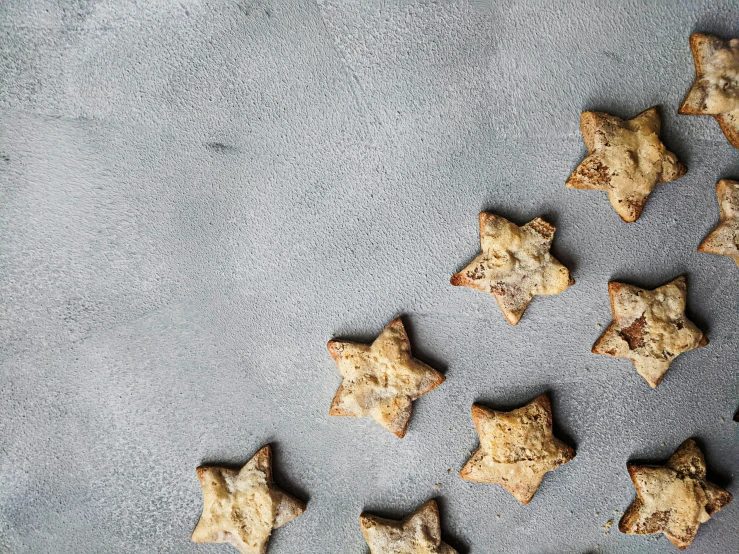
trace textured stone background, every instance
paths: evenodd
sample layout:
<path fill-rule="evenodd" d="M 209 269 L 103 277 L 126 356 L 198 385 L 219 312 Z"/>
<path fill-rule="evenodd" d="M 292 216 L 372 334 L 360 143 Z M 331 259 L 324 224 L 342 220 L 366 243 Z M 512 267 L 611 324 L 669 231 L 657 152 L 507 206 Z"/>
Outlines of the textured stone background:
<path fill-rule="evenodd" d="M 310 502 L 306 514 L 274 534 L 270 553 L 360 554 L 366 551 L 357 520 L 363 508 L 398 517 L 430 497 L 439 497 L 446 539 L 463 553 L 550 554 L 674 552 L 667 539 L 623 536 L 614 525 L 635 494 L 624 465 L 631 459 L 662 461 L 688 436 L 701 440 L 714 480 L 738 495 L 737 399 L 739 272 L 730 259 L 696 253 L 696 246 L 717 221 L 716 180 L 739 175 L 739 157 L 711 118 L 677 117 L 676 110 L 694 75 L 687 37 L 694 29 L 739 36 L 734 0 L 594 2 L 423 2 L 191 0 L 105 1 L 4 0 L 0 6 L 0 551 L 15 553 L 226 553 L 231 547 L 188 543 L 202 505 L 194 469 L 199 463 L 243 463 L 264 443 L 274 444 L 278 482 Z M 627 118 L 656 103 L 664 107 L 663 139 L 690 167 L 687 177 L 656 189 L 638 223 L 622 224 L 602 194 L 567 190 L 563 183 L 585 152 L 577 124 L 582 109 L 603 109 Z M 417 402 L 407 437 L 401 441 L 371 421 L 327 417 L 329 402 L 341 379 L 324 346 L 332 336 L 370 340 L 397 314 L 403 314 L 418 356 L 446 372 L 446 384 Z M 554 253 L 572 269 L 578 284 L 559 296 L 535 300 L 517 328 L 507 325 L 492 297 L 448 285 L 448 278 L 478 252 L 477 212 L 490 209 L 521 223 L 541 214 L 558 226 Z M 523 507 L 499 487 L 468 484 L 455 475 L 478 441 L 468 412 L 473 401 L 510 409 L 545 391 L 551 392 L 558 435 L 577 447 L 577 459 L 547 477 L 532 504 Z M 610 319 L 606 283 L 614 278 L 653 288 L 684 272 L 689 278 L 689 314 L 710 336 L 711 346 L 679 357 L 658 390 L 651 390 L 627 361 L 591 355 L 590 347 Z M 739 552 L 739 504 L 737 500 L 702 528 L 690 552 L 715 554 Z"/>

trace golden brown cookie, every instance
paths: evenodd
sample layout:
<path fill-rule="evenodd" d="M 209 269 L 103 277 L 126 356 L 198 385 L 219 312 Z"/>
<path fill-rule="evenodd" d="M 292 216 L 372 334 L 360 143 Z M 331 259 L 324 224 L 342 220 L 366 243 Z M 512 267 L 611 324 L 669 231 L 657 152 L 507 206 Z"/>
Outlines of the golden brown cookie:
<path fill-rule="evenodd" d="M 712 35 L 701 33 L 695 33 L 690 36 L 690 44 L 695 66 L 696 78 L 679 110 L 680 115 L 711 115 L 717 120 L 726 137 L 734 147 L 739 148 L 739 39 L 724 40 Z"/>
<path fill-rule="evenodd" d="M 360 522 L 363 534 L 372 554 L 457 554 L 456 550 L 441 541 L 441 533 L 438 508 L 435 500 L 429 500 L 418 508 L 415 512 L 401 520 L 393 520 L 382 518 L 366 513 L 360 514 Z"/>
<path fill-rule="evenodd" d="M 606 113 L 588 111 L 581 113 L 580 126 L 584 141 L 588 149 L 588 154 L 571 175 L 566 183 L 569 188 L 606 191 L 613 208 L 625 222 L 634 222 L 639 218 L 649 195 L 657 185 L 679 179 L 688 171 L 672 152 L 668 151 L 659 139 L 661 120 L 658 107 L 654 106 L 627 121 Z"/>
<path fill-rule="evenodd" d="M 716 186 L 720 213 L 720 223 L 704 240 L 698 247 L 699 252 L 709 253 L 731 257 L 739 266 L 739 182 L 726 179 L 719 181 Z"/>
<path fill-rule="evenodd" d="M 628 470 L 636 491 L 636 498 L 619 522 L 619 529 L 622 533 L 643 535 L 647 534 L 662 533 L 679 549 L 684 550 L 692 543 L 701 524 L 706 522 L 718 511 L 732 501 L 732 495 L 716 485 L 706 480 L 706 466 L 703 454 L 691 438 L 681 444 L 665 466 L 639 466 L 628 464 Z"/>
<path fill-rule="evenodd" d="M 438 387 L 445 379 L 444 375 L 412 357 L 410 343 L 401 319 L 396 317 L 370 345 L 334 340 L 328 342 L 328 349 L 344 379 L 333 399 L 329 413 L 335 416 L 372 417 L 379 423 L 400 438 L 404 437 L 412 412 L 412 401 Z"/>
<path fill-rule="evenodd" d="M 461 271 L 453 276 L 450 281 L 452 285 L 472 288 L 493 294 L 510 325 L 517 324 L 534 296 L 559 294 L 575 283 L 567 268 L 551 255 L 550 250 L 556 228 L 539 217 L 520 227 L 504 218 L 491 213 L 481 212 L 479 218 L 481 253 Z"/>
<path fill-rule="evenodd" d="M 302 514 L 306 508 L 304 503 L 282 491 L 273 484 L 271 450 L 268 444 L 262 448 L 238 471 L 216 467 L 198 467 L 196 472 L 202 488 L 204 508 L 201 517 L 191 536 L 192 541 L 198 543 L 230 543 L 242 554 L 266 554 L 271 531 L 284 525 Z"/>
<path fill-rule="evenodd" d="M 472 416 L 480 441 L 480 446 L 467 462 L 460 472 L 460 477 L 470 481 L 502 485 L 521 503 L 528 504 L 538 489 L 545 475 L 574 458 L 576 451 L 553 436 L 551 404 L 547 395 L 543 394 L 524 406 L 509 412 L 501 412 L 477 405 L 472 405 Z"/>
<path fill-rule="evenodd" d="M 681 276 L 668 283 L 651 291 L 623 283 L 609 282 L 608 287 L 612 312 L 614 320 L 593 346 L 592 353 L 630 359 L 641 376 L 654 388 L 660 384 L 671 363 L 679 354 L 708 345 L 708 339 L 685 315 L 687 288 L 685 277 Z"/>

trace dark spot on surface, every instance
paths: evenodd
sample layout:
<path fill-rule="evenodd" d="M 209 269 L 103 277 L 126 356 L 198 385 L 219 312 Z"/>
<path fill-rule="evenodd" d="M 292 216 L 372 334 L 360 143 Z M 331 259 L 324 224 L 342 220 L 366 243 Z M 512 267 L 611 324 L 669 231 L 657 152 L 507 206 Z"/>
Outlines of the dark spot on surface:
<path fill-rule="evenodd" d="M 0 154 L 0 160 L 1 160 L 6 163 L 9 163 L 10 161 L 10 157 L 6 154 Z"/>
<path fill-rule="evenodd" d="M 649 534 L 657 532 L 665 528 L 669 520 L 672 511 L 655 511 L 652 515 L 645 519 L 643 523 L 637 526 L 636 530 L 638 534 Z"/>
<path fill-rule="evenodd" d="M 645 345 L 644 336 L 644 331 L 646 324 L 645 316 L 643 315 L 637 319 L 629 326 L 621 330 L 619 334 L 629 345 L 630 350 L 634 350 Z"/>
<path fill-rule="evenodd" d="M 211 151 L 222 154 L 230 152 L 235 150 L 235 147 L 219 142 L 210 142 L 205 144 L 206 148 Z"/>

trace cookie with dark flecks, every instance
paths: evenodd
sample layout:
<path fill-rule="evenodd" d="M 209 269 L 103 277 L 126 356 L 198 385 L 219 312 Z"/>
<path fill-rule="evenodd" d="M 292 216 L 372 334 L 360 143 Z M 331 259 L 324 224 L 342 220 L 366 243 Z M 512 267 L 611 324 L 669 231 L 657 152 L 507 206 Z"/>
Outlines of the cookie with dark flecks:
<path fill-rule="evenodd" d="M 217 467 L 197 467 L 197 474 L 203 492 L 203 509 L 201 517 L 191 536 L 192 541 L 198 543 L 230 543 L 242 554 L 266 554 L 272 530 L 285 525 L 302 514 L 307 507 L 304 503 L 282 491 L 272 481 L 272 457 L 270 445 L 261 448 L 239 471 Z"/>
<path fill-rule="evenodd" d="M 367 513 L 361 513 L 360 522 L 363 534 L 372 554 L 457 554 L 456 550 L 442 541 L 438 507 L 435 500 L 429 500 L 408 516 L 401 520 L 394 520 L 383 518 Z"/>
<path fill-rule="evenodd" d="M 685 315 L 687 288 L 685 277 L 681 276 L 666 284 L 653 290 L 648 290 L 622 283 L 611 282 L 607 285 L 614 320 L 593 346 L 592 353 L 630 359 L 641 376 L 654 388 L 660 384 L 674 359 L 682 353 L 708 345 L 708 338 Z"/>
<path fill-rule="evenodd" d="M 679 113 L 685 115 L 710 115 L 716 119 L 729 142 L 735 147 L 739 149 L 739 38 L 724 40 L 711 34 L 693 33 L 689 40 L 694 62 L 696 76 L 694 82 L 679 109 Z"/>
<path fill-rule="evenodd" d="M 739 265 L 739 181 L 724 179 L 717 183 L 716 190 L 719 203 L 720 221 L 718 225 L 703 241 L 698 248 L 699 252 L 708 253 L 730 257 Z"/>
<path fill-rule="evenodd" d="M 369 415 L 384 427 L 400 438 L 404 437 L 411 417 L 413 401 L 439 386 L 445 379 L 444 375 L 411 356 L 410 342 L 401 319 L 396 317 L 370 345 L 338 340 L 329 341 L 327 348 L 344 378 L 332 401 L 329 415 L 363 417 Z"/>
<path fill-rule="evenodd" d="M 649 195 L 657 185 L 679 179 L 687 172 L 687 168 L 672 152 L 668 151 L 659 138 L 661 123 L 659 109 L 655 106 L 627 120 L 602 112 L 586 111 L 581 114 L 580 126 L 584 141 L 588 149 L 588 154 L 570 176 L 566 183 L 568 188 L 605 191 L 614 209 L 625 222 L 634 222 L 640 217 Z"/>
<path fill-rule="evenodd" d="M 555 437 L 552 431 L 552 411 L 548 396 L 544 393 L 525 406 L 508 412 L 501 412 L 474 404 L 472 408 L 472 416 L 480 441 L 480 446 L 460 471 L 460 477 L 470 481 L 501 485 L 523 504 L 528 504 L 538 489 L 545 475 L 575 458 L 575 450 Z"/>
<path fill-rule="evenodd" d="M 682 550 L 690 546 L 698 531 L 699 527 L 732 501 L 732 496 L 729 492 L 706 480 L 706 466 L 703 454 L 693 439 L 688 439 L 680 445 L 664 466 L 641 466 L 628 464 L 628 471 L 636 491 L 636 498 L 620 520 L 619 529 L 622 533 L 642 535 L 662 533 L 678 548 Z"/>
<path fill-rule="evenodd" d="M 481 253 L 462 270 L 451 277 L 451 284 L 475 289 L 492 294 L 510 325 L 516 325 L 533 298 L 538 295 L 551 295 L 561 293 L 575 282 L 568 270 L 550 252 L 556 228 L 539 217 L 520 227 L 504 218 L 491 213 L 481 212 L 479 218 Z"/>

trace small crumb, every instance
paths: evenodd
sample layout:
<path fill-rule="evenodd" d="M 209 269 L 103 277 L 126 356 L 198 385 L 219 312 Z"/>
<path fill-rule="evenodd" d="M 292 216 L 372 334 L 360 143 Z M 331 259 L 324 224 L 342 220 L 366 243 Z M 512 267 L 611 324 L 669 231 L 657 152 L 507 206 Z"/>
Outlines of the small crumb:
<path fill-rule="evenodd" d="M 608 520 L 604 526 L 603 524 L 602 528 L 605 530 L 609 530 L 611 527 L 613 523 L 613 520 Z"/>
<path fill-rule="evenodd" d="M 570 511 L 569 514 L 572 515 L 575 513 L 572 511 Z"/>
<path fill-rule="evenodd" d="M 660 446 L 663 447 L 665 446 L 665 444 L 663 441 Z"/>
<path fill-rule="evenodd" d="M 600 323 L 596 323 L 596 327 L 599 329 L 603 328 L 602 327 Z"/>
<path fill-rule="evenodd" d="M 500 519 L 501 515 L 500 517 L 500 514 L 497 514 L 496 517 L 496 519 Z"/>
<path fill-rule="evenodd" d="M 598 510 L 597 512 L 596 510 L 595 515 L 598 516 L 599 514 Z"/>
<path fill-rule="evenodd" d="M 725 422 L 725 418 L 723 417 L 721 417 L 721 421 L 722 423 Z"/>
<path fill-rule="evenodd" d="M 450 468 L 447 470 L 448 474 L 450 474 L 451 473 L 451 469 Z"/>
<path fill-rule="evenodd" d="M 434 486 L 435 489 L 439 489 L 441 488 L 441 484 L 440 483 L 436 483 Z"/>

